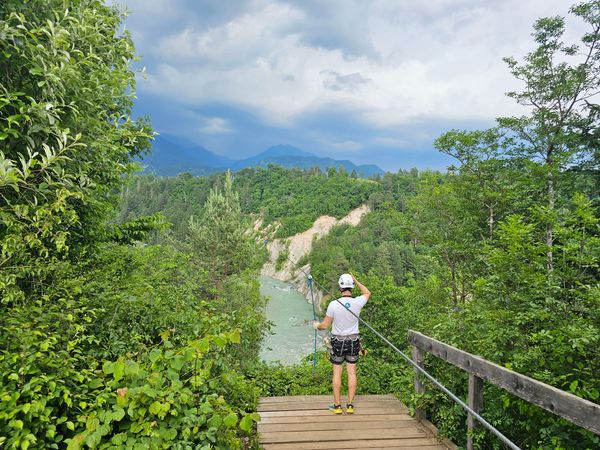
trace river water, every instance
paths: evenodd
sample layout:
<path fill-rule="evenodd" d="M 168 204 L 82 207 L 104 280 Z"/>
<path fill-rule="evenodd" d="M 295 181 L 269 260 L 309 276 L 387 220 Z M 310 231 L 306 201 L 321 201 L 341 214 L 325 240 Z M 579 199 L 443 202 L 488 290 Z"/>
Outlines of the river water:
<path fill-rule="evenodd" d="M 265 336 L 260 355 L 261 359 L 270 363 L 279 362 L 284 365 L 292 365 L 300 362 L 303 357 L 312 353 L 314 349 L 314 332 L 311 326 L 313 318 L 312 305 L 308 303 L 302 294 L 295 290 L 291 284 L 265 276 L 260 276 L 260 289 L 261 295 L 271 298 L 266 307 L 266 318 L 274 324 L 272 331 L 273 335 Z M 319 349 L 321 346 L 321 339 L 317 336 L 317 342 Z"/>

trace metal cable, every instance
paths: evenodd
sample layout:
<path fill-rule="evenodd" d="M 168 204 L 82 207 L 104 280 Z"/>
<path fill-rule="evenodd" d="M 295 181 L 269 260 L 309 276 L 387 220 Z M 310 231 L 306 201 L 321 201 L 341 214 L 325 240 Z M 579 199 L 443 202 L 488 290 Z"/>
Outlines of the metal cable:
<path fill-rule="evenodd" d="M 313 279 L 312 275 L 308 275 L 307 280 L 310 289 L 312 309 L 313 313 L 313 320 L 315 321 L 317 320 L 314 300 L 313 289 Z M 314 343 L 313 366 L 312 373 L 313 379 L 315 374 L 317 354 L 317 331 L 318 330 L 314 329 Z"/>
<path fill-rule="evenodd" d="M 454 394 L 441 383 L 421 367 L 380 333 L 376 330 L 367 322 L 361 318 L 344 305 L 339 299 L 335 299 L 340 304 L 363 324 L 395 351 L 403 357 L 406 361 L 427 378 L 436 386 L 463 408 L 466 412 L 470 414 L 479 422 L 493 434 L 497 437 L 512 450 L 523 450 L 514 443 Z M 311 297 L 312 295 L 312 281 L 325 292 L 329 293 L 333 298 L 333 294 L 330 289 L 326 289 L 301 267 L 297 267 L 297 263 L 287 256 L 285 257 L 299 270 L 311 279 Z M 314 310 L 314 299 L 313 301 L 313 312 Z"/>

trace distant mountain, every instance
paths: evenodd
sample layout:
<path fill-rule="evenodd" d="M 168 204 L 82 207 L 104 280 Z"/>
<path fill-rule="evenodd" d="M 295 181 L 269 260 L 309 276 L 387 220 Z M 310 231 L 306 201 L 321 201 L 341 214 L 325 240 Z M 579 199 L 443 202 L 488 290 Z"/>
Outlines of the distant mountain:
<path fill-rule="evenodd" d="M 312 157 L 317 156 L 312 153 L 304 151 L 298 148 L 291 145 L 276 145 L 269 148 L 255 157 L 267 157 L 290 156 L 308 156 Z"/>
<path fill-rule="evenodd" d="M 366 177 L 384 174 L 383 170 L 375 165 L 356 165 L 348 160 L 337 160 L 327 157 L 320 157 L 290 145 L 279 145 L 273 146 L 255 156 L 240 160 L 233 160 L 216 154 L 184 138 L 167 134 L 163 134 L 154 139 L 152 151 L 141 160 L 145 172 L 163 176 L 173 176 L 185 171 L 194 175 L 205 175 L 229 169 L 238 170 L 249 167 L 265 167 L 271 164 L 278 165 L 288 168 L 308 169 L 318 167 L 324 171 L 331 167 L 343 167 L 350 173 L 355 170 L 359 176 Z"/>
<path fill-rule="evenodd" d="M 181 137 L 165 134 L 161 134 L 154 139 L 151 153 L 144 156 L 141 162 L 146 167 L 145 171 L 164 176 L 173 176 L 183 172 L 187 172 L 197 175 L 206 175 L 221 170 L 225 167 L 233 166 L 234 162 L 228 158 L 216 154 L 199 145 Z"/>
<path fill-rule="evenodd" d="M 242 160 L 235 161 L 233 167 L 233 168 L 238 169 L 257 166 L 265 166 L 269 164 L 277 164 L 276 160 L 279 158 L 294 158 L 315 157 L 315 155 L 290 145 L 278 145 L 268 148 L 267 150 L 256 155 Z"/>

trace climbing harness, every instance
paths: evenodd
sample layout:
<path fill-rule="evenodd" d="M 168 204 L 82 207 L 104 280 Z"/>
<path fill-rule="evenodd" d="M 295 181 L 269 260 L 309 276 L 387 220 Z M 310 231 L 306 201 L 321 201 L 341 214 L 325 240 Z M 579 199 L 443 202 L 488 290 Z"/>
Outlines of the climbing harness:
<path fill-rule="evenodd" d="M 340 364 L 344 361 L 354 364 L 358 361 L 360 350 L 360 334 L 352 334 L 350 335 L 331 335 L 331 354 L 330 361 L 335 364 Z"/>

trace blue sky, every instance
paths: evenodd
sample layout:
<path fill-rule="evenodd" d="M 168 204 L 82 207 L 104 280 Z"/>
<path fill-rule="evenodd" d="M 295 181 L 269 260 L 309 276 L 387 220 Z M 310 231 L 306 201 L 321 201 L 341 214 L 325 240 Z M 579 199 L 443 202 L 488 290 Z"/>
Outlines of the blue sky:
<path fill-rule="evenodd" d="M 520 87 L 501 60 L 506 56 L 521 57 L 532 48 L 531 25 L 539 16 L 566 15 L 571 2 L 559 0 L 375 0 L 281 1 L 259 0 L 121 0 L 130 13 L 125 25 L 132 33 L 146 75 L 138 81 L 135 114 L 150 116 L 156 131 L 184 136 L 212 151 L 233 158 L 244 158 L 277 144 L 290 144 L 323 156 L 375 164 L 389 171 L 410 167 L 442 169 L 452 161 L 432 148 L 435 137 L 452 128 L 474 129 L 492 126 L 496 116 L 521 114 L 525 112 L 503 93 Z M 577 23 L 569 24 L 568 35 L 576 37 L 582 32 Z"/>

